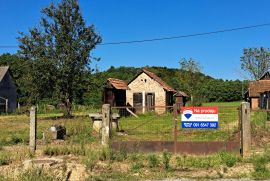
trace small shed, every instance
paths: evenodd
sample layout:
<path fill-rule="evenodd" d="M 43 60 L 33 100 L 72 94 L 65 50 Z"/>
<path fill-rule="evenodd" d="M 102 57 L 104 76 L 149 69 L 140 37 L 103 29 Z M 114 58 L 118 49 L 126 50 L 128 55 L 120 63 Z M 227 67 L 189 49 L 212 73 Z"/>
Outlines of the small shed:
<path fill-rule="evenodd" d="M 17 103 L 17 89 L 15 84 L 13 80 L 8 66 L 4 66 L 0 67 L 0 112 L 14 112 L 16 111 Z"/>
<path fill-rule="evenodd" d="M 258 80 L 249 82 L 248 90 L 245 92 L 244 97 L 246 101 L 250 102 L 251 108 L 252 109 L 269 109 L 270 107 L 270 106 L 267 106 L 268 102 L 268 97 L 270 97 L 269 93 L 270 91 L 270 74 L 269 72 L 265 72 Z M 270 99 L 269 100 L 270 102 Z"/>
<path fill-rule="evenodd" d="M 126 90 L 128 90 L 129 89 L 125 81 L 118 79 L 112 78 L 108 78 L 106 84 L 104 87 L 103 96 L 103 103 L 105 104 L 109 104 L 112 106 L 125 106 L 126 104 Z"/>
<path fill-rule="evenodd" d="M 184 107 L 189 97 L 185 92 L 181 91 L 177 91 L 174 95 L 175 99 L 175 103 L 181 107 Z"/>

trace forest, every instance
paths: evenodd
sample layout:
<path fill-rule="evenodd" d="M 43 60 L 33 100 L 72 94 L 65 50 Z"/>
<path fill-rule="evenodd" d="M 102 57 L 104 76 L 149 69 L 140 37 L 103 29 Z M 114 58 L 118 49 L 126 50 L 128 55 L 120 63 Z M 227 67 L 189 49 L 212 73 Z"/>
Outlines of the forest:
<path fill-rule="evenodd" d="M 35 61 L 28 59 L 24 59 L 15 54 L 2 54 L 0 57 L 0 66 L 9 66 L 14 80 L 17 86 L 18 97 L 18 101 L 21 105 L 40 104 L 48 104 L 55 105 L 60 104 L 54 94 L 53 80 L 54 72 L 51 70 L 45 68 L 49 74 L 40 74 L 38 69 L 44 69 L 44 65 L 36 65 Z M 73 100 L 73 104 L 88 105 L 99 107 L 102 103 L 102 97 L 103 87 L 108 78 L 117 78 L 126 81 L 127 83 L 143 68 L 127 67 L 122 66 L 118 67 L 111 66 L 108 70 L 102 72 L 95 69 L 88 69 L 83 72 L 83 78 L 79 80 L 76 80 L 76 87 Z M 241 100 L 243 94 L 247 89 L 248 81 L 215 79 L 202 73 L 197 73 L 195 92 L 195 99 L 197 103 L 206 102 L 237 101 Z M 156 67 L 146 67 L 171 86 L 176 90 L 184 91 L 189 94 L 187 81 L 182 79 L 184 72 L 178 68 Z"/>

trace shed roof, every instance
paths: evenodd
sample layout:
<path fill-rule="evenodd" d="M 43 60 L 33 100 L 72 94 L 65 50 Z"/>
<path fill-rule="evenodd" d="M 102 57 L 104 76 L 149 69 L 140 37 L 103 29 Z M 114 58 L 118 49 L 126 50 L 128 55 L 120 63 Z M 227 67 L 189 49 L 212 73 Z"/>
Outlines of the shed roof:
<path fill-rule="evenodd" d="M 270 79 L 270 75 L 269 71 L 267 71 L 258 79 L 261 80 L 269 80 Z"/>
<path fill-rule="evenodd" d="M 249 97 L 258 97 L 261 95 L 259 94 L 267 91 L 270 91 L 270 80 L 259 80 L 257 81 L 253 81 L 249 83 Z"/>
<path fill-rule="evenodd" d="M 110 78 L 107 80 L 107 84 L 108 83 L 116 89 L 124 90 L 128 90 L 129 89 L 126 83 L 125 82 L 125 81 L 118 79 L 114 78 Z"/>
<path fill-rule="evenodd" d="M 179 97 L 183 96 L 184 97 L 189 97 L 185 92 L 181 91 L 177 91 L 174 95 L 174 96 Z"/>
<path fill-rule="evenodd" d="M 129 83 L 129 84 L 134 80 L 141 74 L 144 73 L 146 74 L 151 78 L 160 84 L 163 88 L 164 89 L 169 92 L 176 92 L 176 90 L 175 90 L 166 83 L 160 78 L 155 74 L 152 72 L 151 72 L 145 68 L 141 70 L 139 74 L 132 79 Z"/>
<path fill-rule="evenodd" d="M 1 66 L 0 69 L 0 83 L 6 74 L 9 68 L 8 66 Z"/>

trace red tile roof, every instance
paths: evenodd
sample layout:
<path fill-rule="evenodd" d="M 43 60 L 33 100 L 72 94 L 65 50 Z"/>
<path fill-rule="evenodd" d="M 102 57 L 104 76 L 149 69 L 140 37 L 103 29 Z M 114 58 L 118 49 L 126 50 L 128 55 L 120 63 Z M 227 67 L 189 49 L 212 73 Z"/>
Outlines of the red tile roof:
<path fill-rule="evenodd" d="M 141 73 L 143 72 L 153 79 L 161 85 L 166 91 L 175 92 L 177 91 L 175 90 L 166 83 L 160 78 L 155 74 L 151 72 L 145 68 L 144 68 Z"/>
<path fill-rule="evenodd" d="M 115 89 L 128 90 L 129 89 L 126 83 L 125 82 L 125 81 L 118 79 L 113 78 L 109 78 L 107 81 L 107 83 L 111 84 Z"/>
<path fill-rule="evenodd" d="M 178 92 L 174 94 L 174 96 L 178 96 L 189 97 L 185 92 L 181 91 L 176 91 Z"/>
<path fill-rule="evenodd" d="M 270 91 L 270 80 L 259 80 L 257 81 L 253 81 L 249 83 L 249 97 L 258 97 L 261 95 L 259 94 L 267 91 Z"/>

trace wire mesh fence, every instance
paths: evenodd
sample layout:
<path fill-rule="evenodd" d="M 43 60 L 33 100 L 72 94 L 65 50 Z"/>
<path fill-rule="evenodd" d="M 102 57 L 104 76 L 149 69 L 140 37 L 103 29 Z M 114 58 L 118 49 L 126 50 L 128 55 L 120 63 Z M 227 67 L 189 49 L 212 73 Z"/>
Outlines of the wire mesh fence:
<path fill-rule="evenodd" d="M 140 108 L 144 110 L 144 111 L 137 114 L 135 116 L 131 114 L 122 107 L 113 107 L 112 110 L 113 112 L 125 115 L 121 117 L 118 123 L 119 125 L 119 132 L 113 132 L 113 140 L 121 141 L 174 141 L 175 131 L 177 136 L 177 141 L 220 141 L 235 140 L 239 138 L 239 114 L 237 106 L 225 106 L 219 107 L 219 125 L 217 129 L 185 129 L 181 127 L 181 115 L 179 111 L 176 117 L 177 121 L 174 121 L 173 110 L 173 106 L 167 107 L 154 107 L 151 111 L 147 111 L 146 108 Z M 156 111 L 159 110 L 163 109 L 163 112 Z M 123 110 L 126 114 L 123 114 Z M 174 129 L 176 123 L 176 129 Z M 134 117 L 137 115 L 139 117 Z"/>

